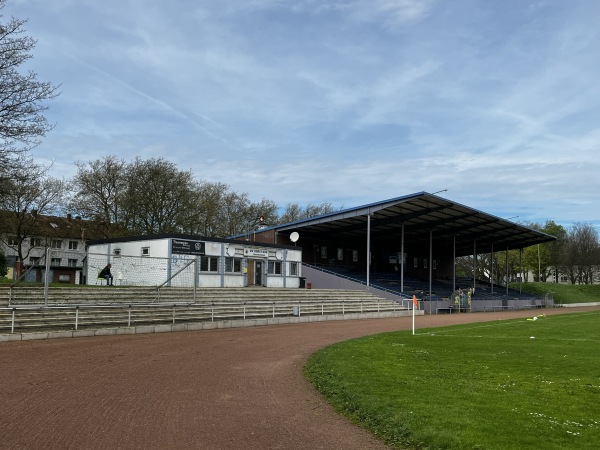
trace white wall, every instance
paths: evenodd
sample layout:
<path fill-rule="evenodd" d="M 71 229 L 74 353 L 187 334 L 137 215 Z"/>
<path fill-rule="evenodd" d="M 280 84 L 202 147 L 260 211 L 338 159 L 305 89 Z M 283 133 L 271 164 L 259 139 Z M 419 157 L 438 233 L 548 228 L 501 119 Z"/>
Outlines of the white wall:
<path fill-rule="evenodd" d="M 157 286 L 171 278 L 170 286 L 195 286 L 196 272 L 200 270 L 199 257 L 192 255 L 173 254 L 169 259 L 169 248 L 170 238 L 152 240 L 116 242 L 88 246 L 87 270 L 88 284 L 100 283 L 97 279 L 98 272 L 110 262 L 112 266 L 111 271 L 116 284 Z M 244 287 L 247 281 L 243 269 L 247 264 L 247 260 L 244 256 L 244 248 L 261 248 L 255 243 L 228 243 L 205 241 L 205 256 L 219 258 L 218 272 L 199 272 L 197 278 L 199 287 Z M 268 261 L 280 261 L 283 265 L 285 257 L 285 281 L 283 275 L 264 275 L 267 287 L 281 287 L 298 288 L 300 283 L 302 253 L 300 248 L 297 250 L 268 248 L 268 257 L 264 260 L 266 269 Z M 242 271 L 237 273 L 224 272 L 224 256 L 242 260 Z M 298 262 L 298 275 L 290 276 L 289 268 L 290 262 Z M 147 248 L 148 256 L 142 256 L 142 248 Z M 119 254 L 114 253 L 119 249 Z"/>

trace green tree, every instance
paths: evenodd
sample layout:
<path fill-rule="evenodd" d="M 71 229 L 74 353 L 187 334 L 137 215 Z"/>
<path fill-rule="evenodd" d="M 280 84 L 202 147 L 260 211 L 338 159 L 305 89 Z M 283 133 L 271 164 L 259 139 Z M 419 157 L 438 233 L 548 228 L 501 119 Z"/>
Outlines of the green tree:
<path fill-rule="evenodd" d="M 523 250 L 523 268 L 525 273 L 533 273 L 535 281 L 547 281 L 550 275 L 554 274 L 557 282 L 561 272 L 563 253 L 562 249 L 565 243 L 566 231 L 563 226 L 556 224 L 553 220 L 548 220 L 543 226 L 536 223 L 527 224 L 528 227 L 556 237 L 558 240 L 528 247 Z"/>

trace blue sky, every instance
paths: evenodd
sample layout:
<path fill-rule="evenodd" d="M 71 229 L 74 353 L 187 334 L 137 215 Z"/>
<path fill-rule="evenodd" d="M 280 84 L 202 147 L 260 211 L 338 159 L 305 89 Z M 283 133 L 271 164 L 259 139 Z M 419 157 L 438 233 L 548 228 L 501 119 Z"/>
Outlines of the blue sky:
<path fill-rule="evenodd" d="M 170 0 L 8 0 L 2 14 L 27 19 L 26 32 L 39 41 L 29 65 L 43 81 L 62 83 L 62 95 L 52 102 L 46 116 L 57 126 L 33 153 L 38 161 L 54 160 L 52 175 L 69 178 L 75 173 L 75 161 L 88 161 L 115 154 L 125 159 L 164 157 L 183 170 L 191 169 L 199 180 L 226 182 L 237 192 L 247 192 L 254 202 L 267 197 L 280 205 L 330 202 L 335 206 L 351 207 L 417 192 L 447 190 L 440 196 L 519 222 L 600 223 L 598 194 L 600 181 L 600 2 L 593 0 L 507 1 L 461 0 Z"/>

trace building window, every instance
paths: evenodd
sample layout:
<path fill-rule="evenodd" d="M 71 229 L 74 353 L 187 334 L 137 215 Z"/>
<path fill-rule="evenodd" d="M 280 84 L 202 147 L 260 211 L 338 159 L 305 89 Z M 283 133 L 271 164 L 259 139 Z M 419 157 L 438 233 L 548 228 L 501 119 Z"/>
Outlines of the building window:
<path fill-rule="evenodd" d="M 290 276 L 298 276 L 298 263 L 296 262 L 290 262 Z"/>
<path fill-rule="evenodd" d="M 38 265 L 40 261 L 40 257 L 29 257 L 30 265 Z"/>
<path fill-rule="evenodd" d="M 69 241 L 69 250 L 77 250 L 78 248 L 78 241 Z"/>
<path fill-rule="evenodd" d="M 225 272 L 232 273 L 241 273 L 241 259 L 237 258 L 232 258 L 229 257 L 225 258 Z"/>
<path fill-rule="evenodd" d="M 51 265 L 54 266 L 60 266 L 62 258 L 51 258 Z"/>
<path fill-rule="evenodd" d="M 205 272 L 218 272 L 218 259 L 220 258 L 213 256 L 201 256 L 200 263 L 200 271 Z"/>
<path fill-rule="evenodd" d="M 30 238 L 30 247 L 42 247 L 42 240 L 39 238 Z"/>
<path fill-rule="evenodd" d="M 423 268 L 427 269 L 428 267 L 427 259 L 424 259 L 423 262 Z"/>
<path fill-rule="evenodd" d="M 7 245 L 10 246 L 16 246 L 18 245 L 18 241 L 17 237 L 13 236 L 9 236 L 7 240 Z"/>
<path fill-rule="evenodd" d="M 414 258 L 413 263 L 414 268 L 418 268 L 418 258 Z"/>
<path fill-rule="evenodd" d="M 327 247 L 325 246 L 321 246 L 321 258 L 326 259 L 327 257 Z"/>
<path fill-rule="evenodd" d="M 344 250 L 342 248 L 338 248 L 337 251 L 337 258 L 339 261 L 343 261 L 344 259 Z"/>
<path fill-rule="evenodd" d="M 353 257 L 353 262 L 358 262 L 358 250 L 354 250 L 352 251 Z"/>
<path fill-rule="evenodd" d="M 150 247 L 142 247 L 141 250 L 141 256 L 149 256 L 150 254 Z"/>
<path fill-rule="evenodd" d="M 437 269 L 437 265 L 436 260 L 432 260 L 432 269 L 435 270 Z"/>
<path fill-rule="evenodd" d="M 282 275 L 281 274 L 281 262 L 279 261 L 269 261 L 268 264 L 268 274 Z"/>
<path fill-rule="evenodd" d="M 68 259 L 68 266 L 71 267 L 77 267 L 78 260 L 76 259 Z"/>
<path fill-rule="evenodd" d="M 51 248 L 56 249 L 61 249 L 62 247 L 62 240 L 58 240 L 54 239 L 51 244 Z"/>

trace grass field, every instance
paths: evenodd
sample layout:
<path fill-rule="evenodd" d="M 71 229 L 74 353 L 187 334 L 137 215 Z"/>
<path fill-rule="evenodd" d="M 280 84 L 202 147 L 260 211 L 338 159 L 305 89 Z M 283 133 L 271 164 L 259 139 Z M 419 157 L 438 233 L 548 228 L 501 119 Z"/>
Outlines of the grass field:
<path fill-rule="evenodd" d="M 527 292 L 543 298 L 547 292 L 551 292 L 554 298 L 555 304 L 566 304 L 592 302 L 600 302 L 600 285 L 578 285 L 532 282 L 528 282 L 521 285 L 524 292 Z M 519 290 L 519 283 L 514 283 L 509 287 Z"/>
<path fill-rule="evenodd" d="M 536 320 L 509 320 L 416 331 L 416 335 L 406 332 L 390 333 L 358 339 L 331 346 L 313 355 L 305 368 L 307 376 L 337 409 L 396 448 L 453 449 L 600 449 L 600 312 L 543 316 Z"/>

